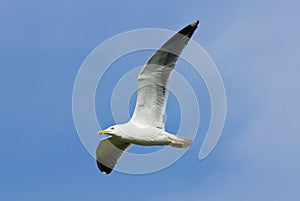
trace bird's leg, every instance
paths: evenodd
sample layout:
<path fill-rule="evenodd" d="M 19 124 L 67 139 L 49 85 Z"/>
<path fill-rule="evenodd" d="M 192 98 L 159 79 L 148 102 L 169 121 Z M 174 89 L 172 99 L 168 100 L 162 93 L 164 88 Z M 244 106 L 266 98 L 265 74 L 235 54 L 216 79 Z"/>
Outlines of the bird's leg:
<path fill-rule="evenodd" d="M 180 142 L 176 141 L 173 139 L 169 138 L 170 144 L 171 146 L 181 148 L 185 145 L 184 144 Z"/>

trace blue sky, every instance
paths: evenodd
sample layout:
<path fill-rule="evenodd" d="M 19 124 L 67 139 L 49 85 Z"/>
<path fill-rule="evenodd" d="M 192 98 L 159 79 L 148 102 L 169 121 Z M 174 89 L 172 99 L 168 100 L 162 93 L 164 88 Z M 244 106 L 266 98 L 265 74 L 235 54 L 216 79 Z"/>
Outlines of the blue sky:
<path fill-rule="evenodd" d="M 1 24 L 0 39 L 0 88 L 1 92 L 0 117 L 0 196 L 1 200 L 173 200 L 299 200 L 300 169 L 299 102 L 300 68 L 299 53 L 300 15 L 298 14 L 300 3 L 294 0 L 275 3 L 269 0 L 241 1 L 233 0 L 222 3 L 215 1 L 184 2 L 180 1 L 48 1 L 11 1 L 5 0 L 0 2 L 0 18 Z M 72 91 L 76 75 L 84 59 L 97 45 L 116 34 L 133 29 L 155 27 L 177 30 L 197 19 L 201 20 L 201 24 L 193 38 L 209 53 L 217 65 L 222 76 L 227 93 L 228 109 L 226 122 L 223 134 L 217 146 L 208 158 L 202 161 L 197 159 L 203 132 L 199 131 L 197 139 L 187 154 L 169 168 L 156 173 L 144 175 L 128 175 L 115 172 L 108 176 L 101 175 L 96 167 L 94 160 L 85 149 L 78 138 L 72 117 Z M 112 123 L 109 114 L 102 122 L 107 126 Z M 205 95 L 206 92 L 199 92 L 198 96 Z M 204 112 L 204 120 L 210 116 Z M 195 84 L 202 81 L 190 80 Z M 170 122 L 169 127 L 174 128 Z"/>

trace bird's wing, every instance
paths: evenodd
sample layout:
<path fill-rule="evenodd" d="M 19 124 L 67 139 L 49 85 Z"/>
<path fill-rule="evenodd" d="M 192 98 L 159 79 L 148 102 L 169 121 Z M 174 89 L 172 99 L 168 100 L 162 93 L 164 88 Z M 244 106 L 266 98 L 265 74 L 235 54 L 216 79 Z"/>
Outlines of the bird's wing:
<path fill-rule="evenodd" d="M 138 93 L 136 106 L 131 121 L 136 122 L 139 124 L 150 125 L 160 128 L 164 129 L 163 116 L 165 112 L 166 104 L 168 97 L 168 91 L 167 86 L 169 78 L 171 72 L 174 68 L 180 54 L 186 45 L 196 29 L 199 21 L 197 21 L 189 25 L 184 28 L 177 33 L 160 47 L 150 58 L 140 72 L 138 79 Z"/>
<path fill-rule="evenodd" d="M 114 137 L 109 137 L 104 139 L 99 142 L 96 152 L 97 165 L 100 171 L 106 174 L 109 174 L 117 163 L 117 161 L 122 154 L 130 145 L 130 143 L 122 141 L 119 137 L 116 137 L 112 136 Z"/>

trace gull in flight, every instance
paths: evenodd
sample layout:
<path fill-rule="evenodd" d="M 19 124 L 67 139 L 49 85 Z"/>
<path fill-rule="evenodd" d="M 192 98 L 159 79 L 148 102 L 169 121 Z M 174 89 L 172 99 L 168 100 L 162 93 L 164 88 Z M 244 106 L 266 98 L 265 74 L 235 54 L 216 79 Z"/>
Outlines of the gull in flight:
<path fill-rule="evenodd" d="M 108 134 L 110 136 L 101 140 L 98 145 L 96 152 L 97 165 L 101 172 L 108 175 L 112 171 L 122 153 L 132 144 L 147 146 L 166 145 L 178 148 L 186 148 L 190 146 L 192 142 L 192 140 L 169 133 L 164 128 L 163 116 L 165 112 L 168 95 L 168 80 L 182 51 L 185 47 L 196 29 L 199 22 L 198 20 L 182 29 L 161 46 L 150 58 L 141 70 L 138 77 L 138 89 L 136 106 L 132 117 L 128 123 L 114 125 L 104 130 L 99 131 L 98 134 Z"/>

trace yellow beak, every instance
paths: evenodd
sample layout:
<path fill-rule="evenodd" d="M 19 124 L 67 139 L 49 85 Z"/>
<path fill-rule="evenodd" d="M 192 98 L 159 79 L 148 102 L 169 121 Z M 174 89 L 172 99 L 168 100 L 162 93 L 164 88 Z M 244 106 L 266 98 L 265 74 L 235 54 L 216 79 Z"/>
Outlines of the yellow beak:
<path fill-rule="evenodd" d="M 110 132 L 106 130 L 101 130 L 97 133 L 100 135 L 101 134 L 106 134 Z"/>

